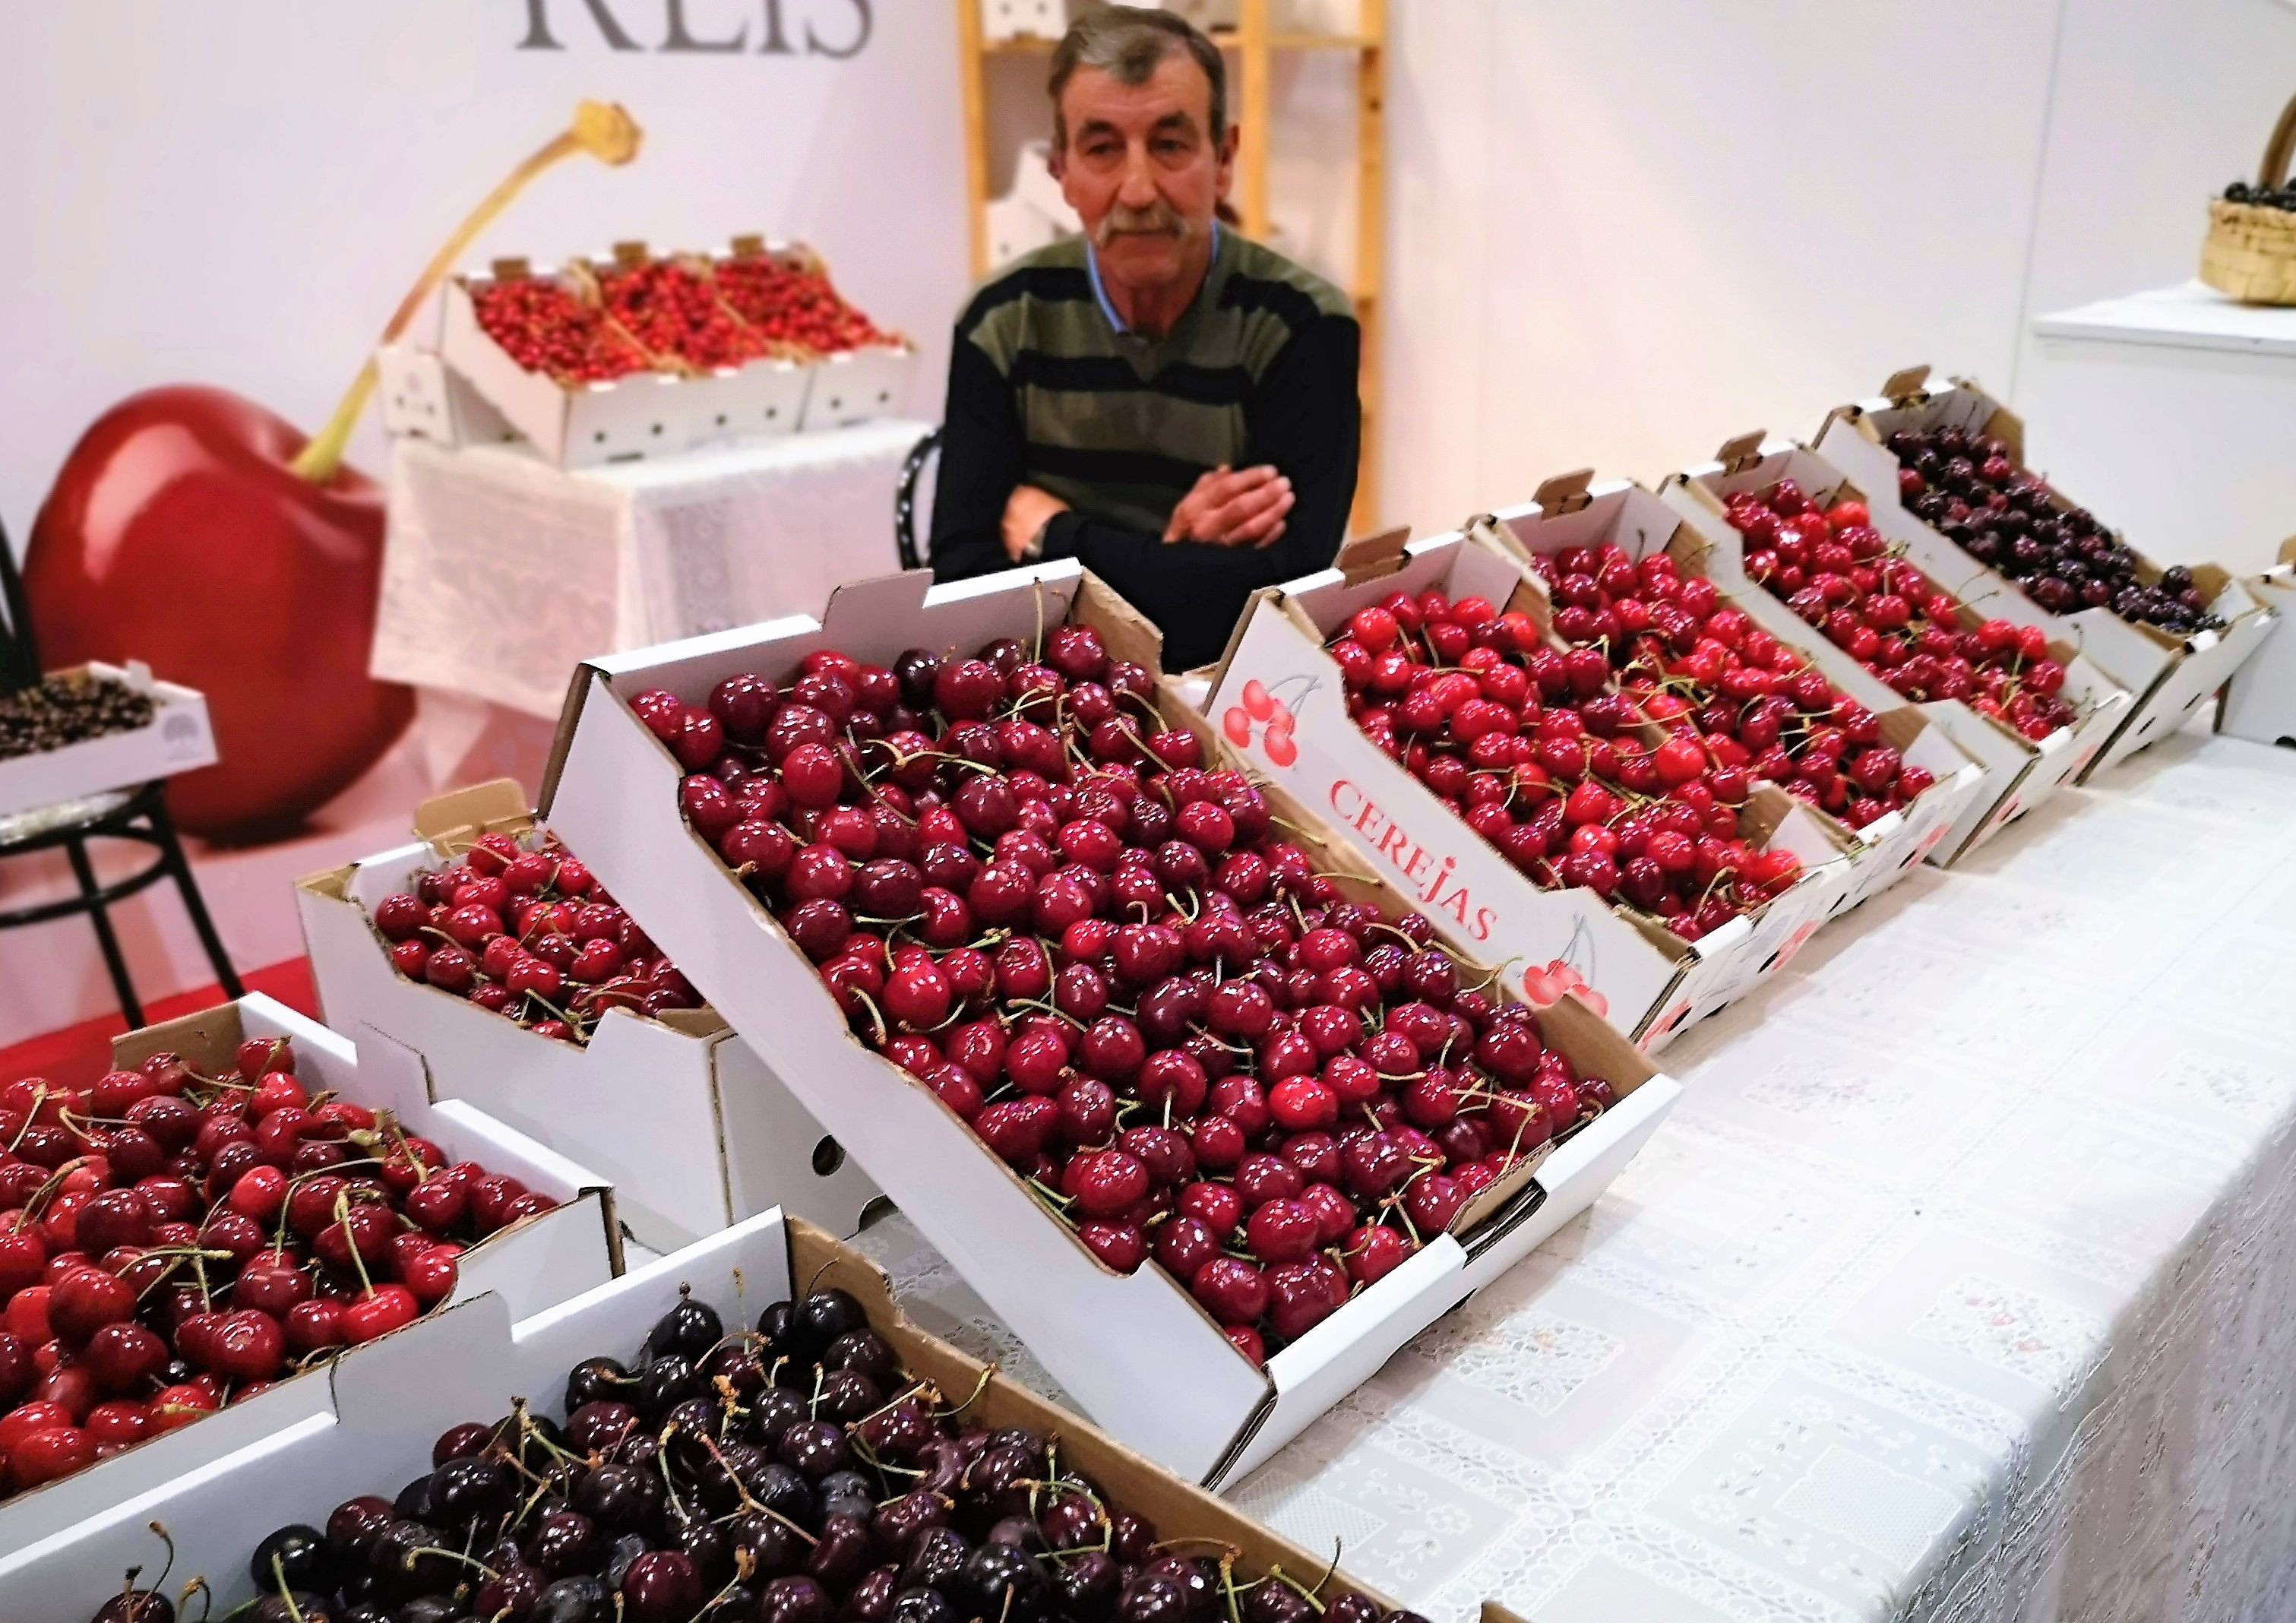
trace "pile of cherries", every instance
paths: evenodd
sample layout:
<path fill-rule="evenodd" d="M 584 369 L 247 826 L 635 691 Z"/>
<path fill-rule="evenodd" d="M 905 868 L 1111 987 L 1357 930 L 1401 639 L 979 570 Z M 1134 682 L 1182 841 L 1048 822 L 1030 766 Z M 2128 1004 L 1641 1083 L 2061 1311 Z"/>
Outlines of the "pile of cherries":
<path fill-rule="evenodd" d="M 891 340 L 838 293 L 824 273 L 765 254 L 720 259 L 714 267 L 718 288 L 727 304 L 766 337 L 823 355 L 889 343 Z"/>
<path fill-rule="evenodd" d="M 712 277 L 671 259 L 656 259 L 607 270 L 598 279 L 607 314 L 653 356 L 670 357 L 701 370 L 730 367 L 772 353 L 772 345 L 764 335 L 735 315 L 719 298 Z"/>
<path fill-rule="evenodd" d="M 1530 1012 L 1471 982 L 1416 915 L 1397 922 L 1341 896 L 1239 772 L 1206 770 L 1196 734 L 1164 725 L 1144 668 L 1110 658 L 1096 631 L 1070 625 L 1050 634 L 1040 659 L 1009 637 L 964 659 L 911 649 L 886 668 L 824 650 L 808 656 L 788 687 L 758 674 L 729 677 L 699 707 L 657 690 L 632 705 L 691 772 L 679 791 L 686 820 L 778 917 L 865 1040 L 914 1075 L 1015 1169 L 1103 1263 L 1128 1274 L 1152 1257 L 1186 1285 L 1253 1361 L 1306 1332 L 1392 1268 L 1521 1158 L 1611 1102 L 1612 1089 L 1544 1045 Z"/>
<path fill-rule="evenodd" d="M 2015 465 L 2003 439 L 1948 427 L 1931 430 L 1898 430 L 1886 442 L 1899 462 L 1899 494 L 1908 507 L 1976 561 L 2015 580 L 2037 605 L 2054 614 L 2103 607 L 2122 619 L 2183 635 L 2225 626 L 2182 565 L 2163 571 L 2155 584 L 2144 582 L 2136 553 L 2101 527 L 2090 512 L 2065 502 L 2040 478 Z"/>
<path fill-rule="evenodd" d="M 1964 608 L 1913 565 L 1890 553 L 1864 503 L 1845 499 L 1822 510 L 1792 480 L 1781 480 L 1765 491 L 1739 491 L 1727 499 L 1727 519 L 1744 537 L 1747 574 L 1909 701 L 1960 701 L 2037 742 L 2075 722 L 2079 711 L 2063 694 L 2066 668 L 2050 656 L 2046 632 L 1997 619 L 1964 627 Z"/>
<path fill-rule="evenodd" d="M 566 1373 L 561 1422 L 518 1404 L 506 1416 L 452 1426 L 434 1440 L 431 1468 L 389 1497 L 362 1495 L 334 1507 L 323 1526 L 289 1524 L 264 1537 L 248 1564 L 260 1599 L 241 1614 L 251 1623 L 1416 1623 L 1305 1573 L 1238 1571 L 1242 1552 L 1205 1539 L 1170 1537 L 1075 1468 L 1056 1435 L 964 1418 L 979 1397 L 912 1378 L 850 1293 L 827 1289 L 767 1307 L 752 1330 L 727 1333 L 718 1312 L 686 1295 L 652 1327 L 636 1359 L 593 1356 Z M 175 1602 L 130 1578 L 91 1623 L 175 1623 Z"/>
<path fill-rule="evenodd" d="M 209 1078 L 165 1052 L 78 1091 L 25 1078 L 0 1089 L 0 1461 L 10 1489 L 32 1488 L 261 1389 L 312 1357 L 396 1330 L 452 1293 L 463 1249 L 553 1205 L 547 1198 L 472 1162 L 449 1166 L 437 1143 L 406 1133 L 389 1117 L 307 1088 L 285 1039 L 249 1039 L 230 1071 Z"/>
<path fill-rule="evenodd" d="M 0 693 L 0 760 L 46 751 L 88 740 L 150 725 L 155 713 L 152 697 L 114 678 L 95 676 L 82 679 L 50 675 L 18 692 Z"/>
<path fill-rule="evenodd" d="M 499 280 L 476 289 L 472 299 L 476 318 L 482 330 L 521 367 L 573 384 L 604 382 L 652 367 L 649 356 L 606 318 L 603 310 L 557 283 L 538 277 Z"/>
<path fill-rule="evenodd" d="M 1753 787 L 1748 768 L 1718 763 L 1692 736 L 1658 734 L 1641 708 L 1612 684 L 1610 660 L 1599 647 L 1553 648 L 1528 614 L 1430 590 L 1414 597 L 1401 591 L 1356 612 L 1329 644 L 1357 725 L 1529 877 L 1544 887 L 1580 887 L 1653 914 L 1682 939 L 1694 941 L 1790 889 L 1800 876 L 1800 860 L 1784 849 L 1756 849 L 1738 836 L 1738 810 Z"/>
<path fill-rule="evenodd" d="M 500 831 L 484 834 L 452 865 L 415 874 L 413 889 L 382 898 L 371 913 L 398 971 L 517 1021 L 544 1037 L 585 1045 L 607 1011 L 619 1007 L 649 1016 L 701 1004 L 693 987 L 554 836 L 537 831 L 525 841 Z"/>
<path fill-rule="evenodd" d="M 2296 212 L 2296 184 L 2287 184 L 2277 188 L 2254 184 L 2242 178 L 2228 184 L 2221 195 L 2224 201 L 2232 203 L 2274 209 L 2287 212 Z"/>
<path fill-rule="evenodd" d="M 1743 611 L 1724 602 L 1712 580 L 1681 577 L 1672 557 L 1658 552 L 1636 562 L 1613 542 L 1534 558 L 1557 604 L 1555 631 L 1574 645 L 1607 651 L 1618 685 L 1652 721 L 1697 746 L 1716 767 L 1744 769 L 1859 829 L 1910 803 L 1934 783 L 1934 774 L 1905 760 L 1882 736 L 1879 717 L 1841 694 L 1793 649 L 1756 626 Z"/>

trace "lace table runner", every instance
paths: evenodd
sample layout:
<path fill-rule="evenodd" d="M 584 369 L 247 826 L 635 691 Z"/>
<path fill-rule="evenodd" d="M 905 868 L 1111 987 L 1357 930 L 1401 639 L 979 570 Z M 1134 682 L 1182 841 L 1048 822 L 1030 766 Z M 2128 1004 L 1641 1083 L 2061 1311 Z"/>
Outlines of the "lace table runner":
<path fill-rule="evenodd" d="M 890 421 L 569 473 L 508 448 L 451 450 L 406 439 L 393 446 L 383 592 L 372 664 L 377 676 L 463 693 L 546 717 L 559 714 L 572 667 L 586 657 L 800 613 L 817 613 L 836 585 L 894 571 L 893 503 L 900 466 L 926 424 Z"/>

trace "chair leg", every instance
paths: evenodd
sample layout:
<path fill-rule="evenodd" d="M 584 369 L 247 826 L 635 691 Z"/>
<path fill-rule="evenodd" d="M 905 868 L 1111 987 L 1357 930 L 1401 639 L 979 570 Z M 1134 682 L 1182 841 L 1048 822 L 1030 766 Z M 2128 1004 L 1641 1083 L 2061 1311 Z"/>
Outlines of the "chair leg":
<path fill-rule="evenodd" d="M 124 1016 L 131 1029 L 145 1024 L 143 1009 L 135 992 L 107 906 L 101 898 L 101 891 L 83 840 L 74 837 L 65 842 L 68 857 L 92 922 Z"/>
<path fill-rule="evenodd" d="M 189 918 L 227 996 L 235 1001 L 247 994 L 206 908 L 203 897 L 192 873 L 167 810 L 163 795 L 155 799 L 148 817 L 159 841 L 166 866 L 174 881 Z"/>

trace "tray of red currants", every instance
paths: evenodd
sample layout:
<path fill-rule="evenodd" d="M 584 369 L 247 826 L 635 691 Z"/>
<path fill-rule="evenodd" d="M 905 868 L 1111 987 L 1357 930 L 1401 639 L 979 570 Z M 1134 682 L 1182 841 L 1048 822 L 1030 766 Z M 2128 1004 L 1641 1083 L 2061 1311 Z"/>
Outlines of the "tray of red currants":
<path fill-rule="evenodd" d="M 340 1373 L 330 1414 L 307 1435 L 227 1460 L 202 1486 L 94 1519 L 45 1549 L 0 1560 L 0 1586 L 25 1623 L 175 1623 L 205 1608 L 258 1623 L 382 1623 L 478 1619 L 510 1623 L 955 1623 L 994 1617 L 1013 1623 L 1418 1623 L 1339 1570 L 1345 1552 L 1305 1552 L 917 1328 L 899 1314 L 882 1274 L 819 1232 L 770 1213 L 637 1272 L 545 1319 L 513 1323 L 494 1298 L 461 1306 Z"/>
<path fill-rule="evenodd" d="M 495 1289 L 523 1313 L 563 1301 L 611 1278 L 620 1264 L 609 1192 L 590 1174 L 468 1107 L 430 1104 L 422 1078 L 260 996 L 117 1038 L 114 1070 L 83 1090 L 20 1078 L 0 1093 L 0 1548 L 13 1548 L 306 1416 L 324 1401 L 324 1365 L 337 1354 L 384 1337 L 442 1303 Z"/>
<path fill-rule="evenodd" d="M 849 1233 L 874 1190 L 569 849 L 536 824 L 517 783 L 501 779 L 441 796 L 416 808 L 416 842 L 298 881 L 297 901 L 317 993 L 331 1019 L 358 1041 L 386 1040 L 417 1053 L 436 1096 L 464 1101 L 611 1178 L 619 1217 L 643 1245 L 667 1251 L 778 1203 L 838 1233 Z M 630 1078 L 647 1078 L 646 1110 L 634 1121 L 627 1108 Z"/>
<path fill-rule="evenodd" d="M 841 589 L 821 623 L 747 631 L 601 661 L 577 691 L 545 809 L 783 1080 L 1071 1393 L 1128 1441 L 1198 1480 L 1245 1470 L 1374 1369 L 1389 1350 L 1584 1205 L 1653 1126 L 1674 1087 L 1582 1006 L 1529 1009 L 1323 840 L 1311 812 L 1245 774 L 1226 744 L 1156 677 L 1154 629 L 1072 564 L 947 588 L 903 576 Z"/>
<path fill-rule="evenodd" d="M 1862 488 L 1806 447 L 1747 436 L 1724 459 L 1669 480 L 1663 496 L 1697 538 L 1699 568 L 1734 591 L 1738 606 L 1773 637 L 1797 649 L 1853 700 L 1871 709 L 1913 705 L 1983 770 L 1984 780 L 1936 845 L 1932 859 L 1947 865 L 1975 849 L 2094 762 L 2128 714 L 2129 696 L 2072 644 L 2052 639 L 2043 628 L 1982 612 L 1946 588 L 1936 571 L 1918 565 L 1920 525 L 1893 503 L 1869 503 Z"/>
<path fill-rule="evenodd" d="M 1621 695 L 1669 735 L 1668 749 L 1688 747 L 1722 773 L 1775 783 L 1830 820 L 1850 855 L 1850 881 L 1833 911 L 1842 912 L 1886 889 L 1934 848 L 1976 791 L 1982 773 L 1916 709 L 1902 703 L 1876 710 L 1843 693 L 1794 645 L 1774 635 L 1704 566 L 1704 547 L 1682 518 L 1650 492 L 1626 480 L 1590 487 L 1587 474 L 1572 474 L 1542 486 L 1536 502 L 1492 515 L 1491 533 L 1531 564 L 1554 603 L 1554 630 L 1572 650 L 1601 652 Z"/>
<path fill-rule="evenodd" d="M 1261 595 L 1221 672 L 1210 709 L 1291 791 L 1328 813 L 1354 848 L 1406 889 L 1419 910 L 1460 947 L 1505 963 L 1534 1004 L 1576 987 L 1621 1029 L 1653 1048 L 1783 967 L 1842 894 L 1849 875 L 1842 842 L 1796 800 L 1660 727 L 1619 690 L 1601 649 L 1563 647 L 1548 634 L 1546 598 L 1526 563 L 1489 535 L 1456 533 L 1342 553 L 1339 568 Z"/>
<path fill-rule="evenodd" d="M 2027 463 L 2022 422 L 1980 386 L 1965 379 L 1934 387 L 1924 366 L 1893 375 L 1880 396 L 1830 413 L 1816 443 L 1817 451 L 1858 484 L 1871 507 L 1905 515 L 1906 557 L 1932 578 L 1980 609 L 2078 648 L 2133 697 L 2119 729 L 2085 767 L 2084 779 L 2183 725 L 2261 644 L 2273 616 L 2243 583 L 2212 563 L 2160 567 Z"/>

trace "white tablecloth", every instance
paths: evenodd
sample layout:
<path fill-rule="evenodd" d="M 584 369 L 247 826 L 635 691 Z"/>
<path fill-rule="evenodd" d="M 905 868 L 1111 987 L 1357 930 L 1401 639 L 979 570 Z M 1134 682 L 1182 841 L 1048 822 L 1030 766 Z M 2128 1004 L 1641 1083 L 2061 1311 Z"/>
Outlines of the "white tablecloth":
<path fill-rule="evenodd" d="M 1536 1623 L 1712 1623 L 1720 1619 L 1945 1619 L 1956 1623 L 2296 1616 L 2296 755 L 2185 734 L 2031 816 L 1955 874 L 1925 870 L 1822 933 L 1781 980 L 1669 1049 L 1686 1098 L 1606 1197 L 1510 1275 L 1406 1347 L 1379 1374 L 1234 1491 L 1240 1504 L 1311 1549 L 1344 1542 L 1348 1569 L 1440 1620 L 1469 1618 L 1488 1595 Z M 1037 1382 L 1044 1375 L 898 1218 L 863 1236 L 921 1302 L 916 1315 Z"/>
<path fill-rule="evenodd" d="M 896 420 L 648 461 L 565 472 L 510 448 L 448 449 L 406 439 L 393 445 L 384 587 L 372 665 L 377 676 L 473 696 L 539 716 L 557 716 L 575 663 L 594 655 L 820 609 L 835 585 L 897 570 L 892 512 L 900 463 L 930 425 Z"/>

